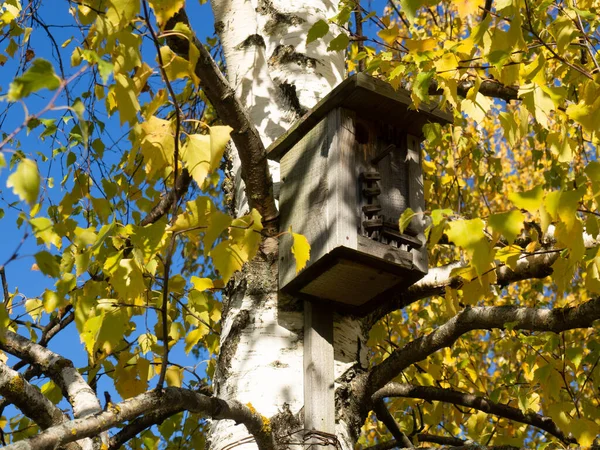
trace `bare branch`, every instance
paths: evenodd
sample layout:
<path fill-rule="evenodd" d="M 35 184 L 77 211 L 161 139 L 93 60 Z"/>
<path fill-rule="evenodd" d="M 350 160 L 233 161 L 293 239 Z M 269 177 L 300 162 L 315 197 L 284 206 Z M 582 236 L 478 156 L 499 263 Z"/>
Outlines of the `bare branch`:
<path fill-rule="evenodd" d="M 487 79 L 482 81 L 479 90 L 480 93 L 485 96 L 502 99 L 506 101 L 519 100 L 518 91 L 518 87 L 504 85 L 496 80 Z M 457 87 L 458 94 L 465 98 L 468 92 L 475 84 L 475 82 L 470 80 L 460 81 Z M 429 87 L 429 95 L 440 95 L 444 92 L 439 86 L 436 80 L 432 80 Z"/>
<path fill-rule="evenodd" d="M 400 397 L 415 398 L 430 401 L 439 401 L 467 407 L 536 427 L 556 437 L 566 444 L 572 443 L 576 443 L 575 439 L 564 434 L 553 421 L 550 417 L 543 416 L 532 412 L 524 413 L 518 408 L 493 402 L 482 397 L 454 390 L 428 386 L 416 386 L 409 384 L 404 384 L 392 382 L 376 392 L 373 396 L 373 400 L 376 404 L 385 398 L 390 397 Z"/>
<path fill-rule="evenodd" d="M 0 349 L 39 367 L 41 371 L 51 378 L 61 389 L 71 405 L 75 417 L 81 417 L 101 411 L 101 405 L 94 392 L 75 368 L 71 361 L 9 330 L 0 330 Z"/>
<path fill-rule="evenodd" d="M 400 429 L 394 418 L 389 411 L 386 406 L 384 402 L 385 397 L 381 396 L 374 400 L 374 407 L 373 409 L 377 416 L 378 420 L 384 423 L 394 438 L 398 442 L 403 446 L 409 448 L 415 448 L 410 440 Z"/>
<path fill-rule="evenodd" d="M 187 389 L 170 387 L 160 391 L 156 390 L 144 393 L 113 406 L 102 412 L 82 418 L 76 419 L 48 429 L 30 439 L 19 441 L 6 447 L 7 450 L 39 450 L 54 449 L 67 443 L 87 437 L 94 436 L 115 426 L 136 418 L 151 411 L 164 411 L 171 410 L 173 414 L 182 410 L 203 414 L 216 419 L 228 419 L 233 420 L 237 423 L 243 423 L 254 437 L 260 450 L 272 450 L 274 447 L 270 430 L 260 415 L 246 406 L 236 402 L 228 402 L 224 400 L 199 394 Z"/>
<path fill-rule="evenodd" d="M 410 365 L 423 360 L 440 349 L 451 346 L 460 337 L 467 332 L 479 329 L 504 329 L 507 323 L 511 323 L 511 327 L 516 330 L 547 331 L 558 333 L 571 329 L 591 327 L 594 321 L 600 319 L 600 298 L 595 298 L 575 307 L 547 309 L 507 306 L 466 308 L 436 330 L 429 334 L 421 337 L 396 350 L 384 361 L 370 370 L 367 374 L 366 389 L 372 394 L 383 387 Z"/>
<path fill-rule="evenodd" d="M 182 410 L 174 410 L 170 408 L 166 408 L 153 411 L 145 414 L 132 421 L 109 440 L 109 450 L 116 450 L 122 447 L 129 440 L 137 436 L 143 431 L 155 425 L 160 425 L 165 420 Z"/>
<path fill-rule="evenodd" d="M 30 418 L 43 429 L 59 424 L 67 419 L 62 412 L 37 389 L 24 379 L 22 375 L 0 362 L 0 394 L 21 410 L 25 415 Z"/>
<path fill-rule="evenodd" d="M 448 446 L 461 446 L 465 445 L 466 441 L 456 438 L 448 436 L 444 436 L 434 435 L 426 433 L 419 433 L 416 435 L 420 444 L 425 442 Z M 392 440 L 363 449 L 366 450 L 390 450 L 396 448 L 401 448 L 402 444 L 395 439 Z"/>

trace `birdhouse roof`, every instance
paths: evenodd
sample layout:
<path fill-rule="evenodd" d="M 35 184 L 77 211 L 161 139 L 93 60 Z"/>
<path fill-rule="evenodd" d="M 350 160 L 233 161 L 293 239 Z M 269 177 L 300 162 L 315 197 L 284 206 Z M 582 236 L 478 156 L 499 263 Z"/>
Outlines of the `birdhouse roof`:
<path fill-rule="evenodd" d="M 434 122 L 443 124 L 452 123 L 452 115 L 439 109 L 433 104 L 421 104 L 418 111 L 410 108 L 412 104 L 409 92 L 401 87 L 397 90 L 387 83 L 372 77 L 363 73 L 359 73 L 343 81 L 291 127 L 288 131 L 277 139 L 267 150 L 268 158 L 277 161 L 328 114 L 333 108 L 341 107 L 354 111 L 359 116 L 373 121 L 386 123 L 420 134 L 424 124 Z"/>

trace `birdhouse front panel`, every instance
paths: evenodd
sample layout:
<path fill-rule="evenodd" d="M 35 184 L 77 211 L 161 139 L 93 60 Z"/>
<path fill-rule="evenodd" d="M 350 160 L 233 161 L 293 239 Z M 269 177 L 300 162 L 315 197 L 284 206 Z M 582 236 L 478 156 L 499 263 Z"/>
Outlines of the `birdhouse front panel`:
<path fill-rule="evenodd" d="M 304 234 L 311 246 L 311 257 L 305 269 L 296 274 L 295 260 L 291 252 L 292 239 L 290 234 L 283 234 L 280 243 L 279 277 L 281 290 L 294 295 L 330 302 L 356 313 L 365 312 L 378 302 L 384 300 L 390 289 L 412 284 L 427 272 L 427 258 L 422 214 L 418 214 L 404 233 L 399 232 L 398 220 L 407 207 L 418 213 L 423 211 L 423 188 L 420 159 L 421 127 L 428 121 L 448 122 L 448 116 L 438 113 L 409 111 L 410 99 L 404 91 L 399 93 L 388 85 L 362 74 L 345 81 L 269 148 L 269 157 L 281 162 L 280 211 L 281 230 Z"/>

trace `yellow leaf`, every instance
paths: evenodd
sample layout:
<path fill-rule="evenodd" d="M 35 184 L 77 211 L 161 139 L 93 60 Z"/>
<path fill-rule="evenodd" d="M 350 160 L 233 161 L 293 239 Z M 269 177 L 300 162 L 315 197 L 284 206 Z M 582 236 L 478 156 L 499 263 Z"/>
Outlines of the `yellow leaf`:
<path fill-rule="evenodd" d="M 189 61 L 177 55 L 167 46 L 160 47 L 161 58 L 163 62 L 163 68 L 167 76 L 170 81 L 182 78 L 194 77 L 195 76 L 190 67 Z"/>
<path fill-rule="evenodd" d="M 485 6 L 483 0 L 456 0 L 452 3 L 454 3 L 461 18 L 463 19 L 470 15 L 475 14 L 480 14 L 481 9 L 480 11 L 479 7 Z"/>
<path fill-rule="evenodd" d="M 183 368 L 173 366 L 169 366 L 166 371 L 166 381 L 168 386 L 180 387 L 183 379 Z"/>
<path fill-rule="evenodd" d="M 185 0 L 150 0 L 149 3 L 153 10 L 158 22 L 161 26 L 161 27 L 183 7 L 185 3 Z"/>
<path fill-rule="evenodd" d="M 224 283 L 227 283 L 233 274 L 234 273 L 242 268 L 243 263 L 246 262 L 243 254 L 237 245 L 232 244 L 230 240 L 225 240 L 220 243 L 211 250 L 210 255 L 212 257 L 214 265 L 222 278 Z"/>
<path fill-rule="evenodd" d="M 430 51 L 434 49 L 437 45 L 438 41 L 435 39 L 427 38 L 429 39 L 416 40 L 418 39 L 405 39 L 405 46 L 412 52 L 417 52 L 415 53 Z"/>
<path fill-rule="evenodd" d="M 119 266 L 115 272 L 111 275 L 110 283 L 113 287 L 121 299 L 122 299 L 128 303 L 135 303 L 135 300 L 139 298 L 145 290 L 145 285 L 141 269 L 134 259 L 121 259 L 119 262 Z"/>
<path fill-rule="evenodd" d="M 380 30 L 377 34 L 380 38 L 384 40 L 388 45 L 394 45 L 396 41 L 399 37 L 399 29 L 397 25 L 394 25 L 393 27 Z"/>
<path fill-rule="evenodd" d="M 474 100 L 468 99 L 464 99 L 461 103 L 461 110 L 478 123 L 481 123 L 487 114 L 490 110 L 492 103 L 490 99 L 477 92 Z"/>
<path fill-rule="evenodd" d="M 536 119 L 538 123 L 548 130 L 549 127 L 548 120 L 555 107 L 553 100 L 540 86 L 529 83 L 519 89 L 519 96 L 523 98 L 523 102 L 531 113 Z"/>
<path fill-rule="evenodd" d="M 8 177 L 6 185 L 10 188 L 12 187 L 15 194 L 22 200 L 26 201 L 31 207 L 35 203 L 38 197 L 40 182 L 40 177 L 36 162 L 29 159 L 20 160 L 16 171 Z"/>
<path fill-rule="evenodd" d="M 484 222 L 480 219 L 474 219 L 472 220 L 457 220 L 449 223 L 447 233 L 449 241 L 450 240 L 460 247 L 464 249 L 471 258 L 474 267 L 479 276 L 487 270 L 488 270 L 493 259 L 492 250 L 490 245 L 484 234 Z"/>
<path fill-rule="evenodd" d="M 305 236 L 292 232 L 292 228 L 290 226 L 289 231 L 292 236 L 293 242 L 291 252 L 295 256 L 296 262 L 296 275 L 305 267 L 307 263 L 310 258 L 310 245 L 308 241 Z"/>
<path fill-rule="evenodd" d="M 208 174 L 218 169 L 222 157 L 230 138 L 231 128 L 227 126 L 216 126 L 210 128 L 210 134 L 206 135 L 194 134 L 189 137 L 182 149 L 181 157 L 186 167 L 198 185 L 202 187 Z"/>
<path fill-rule="evenodd" d="M 111 102 L 119 112 L 120 121 L 121 125 L 133 122 L 140 107 L 137 97 L 135 85 L 133 81 L 129 76 L 119 73 L 114 74 L 115 84 L 110 89 Z"/>
<path fill-rule="evenodd" d="M 141 149 L 146 165 L 146 174 L 151 178 L 167 167 L 169 167 L 173 164 L 174 144 L 174 130 L 171 122 L 169 121 L 152 116 L 149 120 L 145 122 L 141 125 L 144 135 L 141 144 Z"/>
<path fill-rule="evenodd" d="M 199 327 L 187 333 L 185 340 L 185 347 L 184 349 L 186 354 L 188 354 L 201 338 L 207 335 L 209 330 L 204 324 L 200 323 Z"/>
<path fill-rule="evenodd" d="M 204 291 L 209 289 L 213 289 L 214 287 L 212 279 L 208 278 L 201 278 L 193 276 L 191 278 L 192 285 L 193 283 L 195 289 L 199 291 Z"/>

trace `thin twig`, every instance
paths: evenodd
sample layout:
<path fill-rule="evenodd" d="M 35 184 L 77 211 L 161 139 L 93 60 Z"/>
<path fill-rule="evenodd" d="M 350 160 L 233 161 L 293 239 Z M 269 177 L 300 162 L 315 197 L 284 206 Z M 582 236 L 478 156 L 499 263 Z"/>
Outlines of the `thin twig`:
<path fill-rule="evenodd" d="M 168 289 L 172 259 L 176 245 L 176 235 L 172 234 L 164 265 L 164 277 L 161 312 L 163 339 L 163 357 L 159 379 L 157 385 L 157 389 L 161 390 L 163 386 L 166 375 L 169 351 L 168 328 Z M 143 4 L 146 24 L 151 35 L 157 51 L 157 56 L 161 73 L 175 108 L 176 114 L 176 129 L 174 139 L 174 177 L 173 186 L 177 186 L 178 172 L 179 144 L 179 137 L 181 130 L 181 119 L 182 113 L 175 94 L 164 67 L 165 65 L 160 52 L 160 47 L 157 36 L 150 22 L 147 1 L 144 1 Z M 174 187 L 175 198 L 172 205 L 172 212 L 171 223 L 174 224 L 176 219 L 179 200 L 179 191 Z"/>

